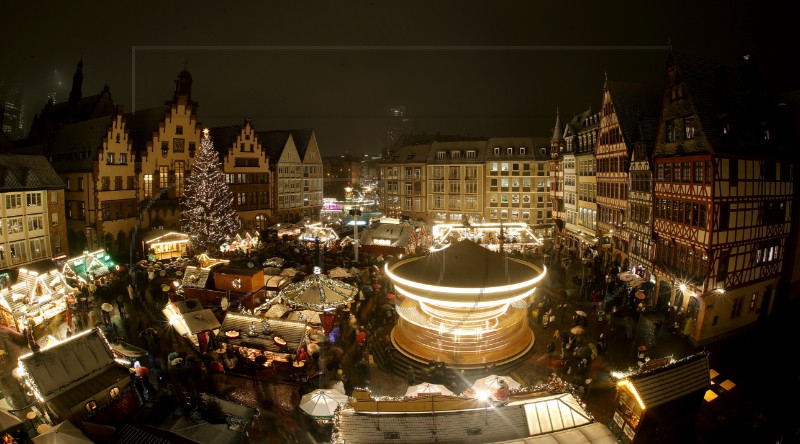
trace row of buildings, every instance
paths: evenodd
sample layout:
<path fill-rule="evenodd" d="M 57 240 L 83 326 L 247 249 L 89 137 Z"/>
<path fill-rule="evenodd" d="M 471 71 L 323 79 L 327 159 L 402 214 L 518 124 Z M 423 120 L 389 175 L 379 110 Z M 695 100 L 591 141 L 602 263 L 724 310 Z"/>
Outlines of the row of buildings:
<path fill-rule="evenodd" d="M 606 272 L 632 271 L 649 284 L 652 305 L 663 312 L 678 311 L 685 313 L 686 331 L 694 343 L 703 343 L 745 327 L 769 315 L 798 288 L 800 272 L 797 268 L 798 234 L 792 225 L 796 192 L 794 152 L 797 148 L 797 100 L 791 93 L 776 100 L 759 85 L 753 60 L 746 56 L 735 69 L 687 58 L 669 49 L 663 87 L 651 87 L 605 79 L 599 111 L 587 110 L 562 123 L 559 113 L 550 139 L 522 138 L 498 138 L 408 143 L 389 155 L 381 166 L 384 212 L 434 223 L 467 221 L 524 222 L 531 225 L 554 224 L 553 241 L 563 252 L 586 258 L 601 255 Z"/>
<path fill-rule="evenodd" d="M 203 130 L 197 115 L 198 104 L 191 99 L 192 77 L 188 71 L 182 70 L 176 79 L 173 97 L 160 107 L 125 113 L 120 106 L 114 106 L 108 86 L 95 96 L 82 96 L 83 62 L 77 67 L 68 101 L 56 104 L 51 101 L 34 117 L 28 139 L 12 143 L 4 137 L 0 165 L 3 227 L 23 227 L 3 230 L 0 242 L 1 269 L 64 253 L 102 248 L 126 256 L 131 251 L 137 231 L 159 227 L 178 228 L 180 219 L 179 202 L 197 150 L 200 146 Z M 234 206 L 246 229 L 263 229 L 277 222 L 292 222 L 305 218 L 318 219 L 322 207 L 323 173 L 322 160 L 314 129 L 257 131 L 252 121 L 245 119 L 240 125 L 210 128 L 211 137 L 222 161 L 224 173 L 235 199 Z"/>

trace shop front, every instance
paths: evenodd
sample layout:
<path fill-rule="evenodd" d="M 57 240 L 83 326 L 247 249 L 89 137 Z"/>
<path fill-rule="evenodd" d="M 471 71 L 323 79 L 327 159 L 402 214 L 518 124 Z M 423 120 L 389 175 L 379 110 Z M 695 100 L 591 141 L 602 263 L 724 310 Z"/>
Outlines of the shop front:
<path fill-rule="evenodd" d="M 59 316 L 65 313 L 68 322 L 70 314 L 69 309 L 71 305 L 75 303 L 75 290 L 56 269 L 44 274 L 21 269 L 15 284 L 0 290 L 0 323 L 19 332 L 23 331 L 27 327 L 31 327 L 35 330 L 43 330 Z"/>
<path fill-rule="evenodd" d="M 157 261 L 186 256 L 188 254 L 189 240 L 189 234 L 166 230 L 152 230 L 143 237 L 143 247 L 144 251 L 147 256 L 153 255 L 152 260 Z"/>

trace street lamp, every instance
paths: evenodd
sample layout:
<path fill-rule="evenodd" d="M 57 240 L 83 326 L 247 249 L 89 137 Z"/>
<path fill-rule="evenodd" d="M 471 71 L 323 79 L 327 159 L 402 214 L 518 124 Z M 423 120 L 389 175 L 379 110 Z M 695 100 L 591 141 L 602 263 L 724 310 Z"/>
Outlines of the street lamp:
<path fill-rule="evenodd" d="M 613 278 L 610 273 L 605 276 L 606 286 L 606 290 L 605 295 L 607 299 L 609 292 L 609 288 Z"/>
<path fill-rule="evenodd" d="M 362 214 L 360 209 L 354 208 L 349 210 L 349 215 L 353 216 L 354 230 L 354 260 L 357 265 L 358 262 L 358 251 L 359 247 L 358 234 L 358 217 Z"/>

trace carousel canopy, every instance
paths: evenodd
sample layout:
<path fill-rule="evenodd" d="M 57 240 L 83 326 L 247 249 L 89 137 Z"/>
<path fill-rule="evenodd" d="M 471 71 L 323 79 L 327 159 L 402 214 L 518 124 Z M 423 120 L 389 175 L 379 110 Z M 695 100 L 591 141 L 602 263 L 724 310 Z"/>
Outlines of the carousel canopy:
<path fill-rule="evenodd" d="M 317 274 L 315 273 L 302 282 L 291 284 L 287 286 L 279 293 L 278 297 L 286 303 L 294 306 L 316 310 L 323 310 L 333 308 L 344 305 L 352 301 L 354 297 L 358 294 L 358 288 L 335 279 L 332 279 L 323 274 Z"/>

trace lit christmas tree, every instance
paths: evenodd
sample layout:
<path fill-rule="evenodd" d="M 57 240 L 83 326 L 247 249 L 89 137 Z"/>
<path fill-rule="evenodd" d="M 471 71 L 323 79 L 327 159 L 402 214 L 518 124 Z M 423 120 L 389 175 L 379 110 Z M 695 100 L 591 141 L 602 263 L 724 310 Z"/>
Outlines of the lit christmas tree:
<path fill-rule="evenodd" d="M 241 229 L 241 222 L 233 207 L 233 196 L 225 180 L 221 162 L 210 138 L 208 129 L 203 129 L 204 136 L 199 150 L 191 169 L 191 174 L 187 177 L 183 197 L 181 201 L 181 227 L 182 231 L 189 234 L 192 244 L 196 251 L 209 250 L 226 242 L 227 238 L 236 234 Z"/>

